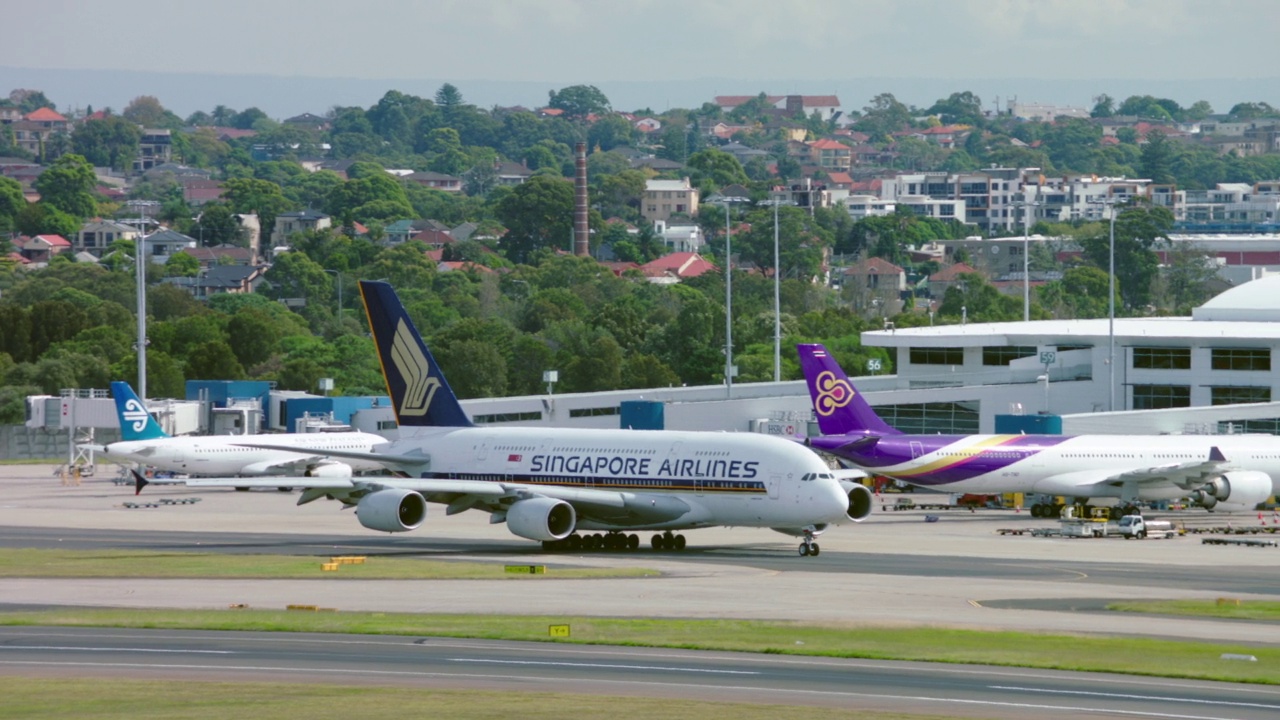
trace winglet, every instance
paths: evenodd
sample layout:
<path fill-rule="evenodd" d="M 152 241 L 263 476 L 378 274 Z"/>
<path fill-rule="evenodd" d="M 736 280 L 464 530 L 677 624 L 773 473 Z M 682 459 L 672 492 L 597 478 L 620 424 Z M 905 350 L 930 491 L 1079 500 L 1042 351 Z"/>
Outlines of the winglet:
<path fill-rule="evenodd" d="M 798 344 L 797 349 L 821 433 L 825 435 L 868 434 L 883 436 L 901 434 L 878 417 L 872 408 L 855 388 L 843 370 L 822 344 Z"/>
<path fill-rule="evenodd" d="M 360 281 L 359 285 L 371 330 L 399 426 L 468 427 L 472 425 L 436 362 L 391 286 L 384 282 Z"/>
<path fill-rule="evenodd" d="M 142 474 L 135 469 L 130 471 L 135 481 L 135 495 L 139 495 L 142 489 L 150 483 Z"/>
<path fill-rule="evenodd" d="M 115 381 L 110 383 L 112 395 L 115 401 L 123 441 L 149 440 L 169 437 L 150 414 L 144 403 L 136 394 L 127 382 Z"/>
<path fill-rule="evenodd" d="M 1210 462 L 1226 462 L 1226 458 L 1217 446 L 1212 446 L 1210 451 L 1209 458 Z"/>

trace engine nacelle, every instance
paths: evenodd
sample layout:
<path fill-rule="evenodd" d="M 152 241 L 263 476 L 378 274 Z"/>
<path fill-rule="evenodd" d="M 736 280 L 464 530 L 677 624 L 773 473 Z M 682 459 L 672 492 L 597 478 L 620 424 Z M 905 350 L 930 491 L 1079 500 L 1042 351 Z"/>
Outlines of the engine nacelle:
<path fill-rule="evenodd" d="M 872 511 L 874 498 L 870 490 L 861 484 L 854 484 L 848 491 L 848 498 L 849 504 L 846 513 L 847 517 L 856 522 L 860 522 L 868 517 Z"/>
<path fill-rule="evenodd" d="M 304 474 L 307 477 L 343 478 L 348 479 L 353 476 L 353 470 L 351 466 L 345 463 L 339 462 L 326 462 L 318 464 L 307 469 Z"/>
<path fill-rule="evenodd" d="M 1240 512 L 1252 510 L 1256 505 L 1265 501 L 1273 494 L 1273 482 L 1268 474 L 1258 471 L 1236 471 L 1224 474 L 1212 480 L 1200 489 L 1192 493 L 1192 498 L 1207 509 L 1228 512 Z"/>
<path fill-rule="evenodd" d="M 384 489 L 365 496 L 358 501 L 356 511 L 359 522 L 366 528 L 386 532 L 402 532 L 414 530 L 421 526 L 426 516 L 426 502 L 422 495 L 412 491 L 397 489 Z"/>
<path fill-rule="evenodd" d="M 509 529 L 513 534 L 530 540 L 541 541 L 561 540 L 572 534 L 576 526 L 576 513 L 572 505 L 564 501 L 551 498 L 540 497 L 521 500 L 515 503 L 507 510 L 506 519 Z"/>

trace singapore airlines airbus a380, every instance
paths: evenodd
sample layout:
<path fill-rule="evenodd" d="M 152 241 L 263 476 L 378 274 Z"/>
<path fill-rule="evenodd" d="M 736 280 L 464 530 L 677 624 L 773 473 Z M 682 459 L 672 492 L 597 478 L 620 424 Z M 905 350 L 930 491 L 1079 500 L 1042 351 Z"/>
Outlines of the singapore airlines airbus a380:
<path fill-rule="evenodd" d="M 636 549 L 640 542 L 638 531 L 655 532 L 650 543 L 655 550 L 682 550 L 686 541 L 677 531 L 717 526 L 765 527 L 803 538 L 798 550 L 802 556 L 820 553 L 814 537 L 832 523 L 866 518 L 872 498 L 865 486 L 843 489 L 823 460 L 810 450 L 788 440 L 749 433 L 660 431 L 473 426 L 389 284 L 364 281 L 359 284 L 402 436 L 381 453 L 336 451 L 333 456 L 377 461 L 402 477 L 294 478 L 288 483 L 304 488 L 299 504 L 326 497 L 355 508 L 361 525 L 383 532 L 413 531 L 425 523 L 428 502 L 443 504 L 449 516 L 471 509 L 485 511 L 519 537 L 542 542 L 545 549 Z M 243 479 L 225 479 L 223 486 L 244 485 Z M 254 482 L 279 486 L 280 478 Z M 251 443 L 258 448 L 279 449 L 274 445 Z"/>

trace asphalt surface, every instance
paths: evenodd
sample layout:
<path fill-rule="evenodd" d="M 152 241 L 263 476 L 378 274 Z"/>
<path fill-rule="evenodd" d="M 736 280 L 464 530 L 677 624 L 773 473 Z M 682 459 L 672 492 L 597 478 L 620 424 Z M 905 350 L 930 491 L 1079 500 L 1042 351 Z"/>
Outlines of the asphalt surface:
<path fill-rule="evenodd" d="M 1011 718 L 1150 717 L 1201 719 L 1272 719 L 1280 715 L 1280 688 L 1009 668 L 606 647 L 577 647 L 560 644 L 496 642 L 433 638 L 135 630 L 0 628 L 0 674 L 65 673 L 90 676 L 127 674 L 147 678 L 215 681 L 298 682 L 468 688 L 518 692 L 546 691 L 850 708 L 945 715 Z"/>

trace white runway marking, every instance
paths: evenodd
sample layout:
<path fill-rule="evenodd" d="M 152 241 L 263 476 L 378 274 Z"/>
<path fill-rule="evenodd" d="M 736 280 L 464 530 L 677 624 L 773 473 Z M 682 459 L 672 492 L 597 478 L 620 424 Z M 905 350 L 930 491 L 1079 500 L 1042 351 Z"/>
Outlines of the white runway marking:
<path fill-rule="evenodd" d="M 125 652 L 171 654 L 209 654 L 226 655 L 235 654 L 235 651 L 179 649 L 160 649 L 113 647 L 82 647 L 60 646 L 26 646 L 0 645 L 0 650 L 34 650 L 57 651 L 106 652 Z"/>
<path fill-rule="evenodd" d="M 1009 690 L 1036 693 L 1071 695 L 1140 700 L 1153 700 L 1167 702 L 1267 709 L 1280 711 L 1280 705 L 1229 701 L 1222 701 L 1172 697 L 1089 691 L 1065 690 L 1011 686 L 987 686 L 994 690 Z"/>

